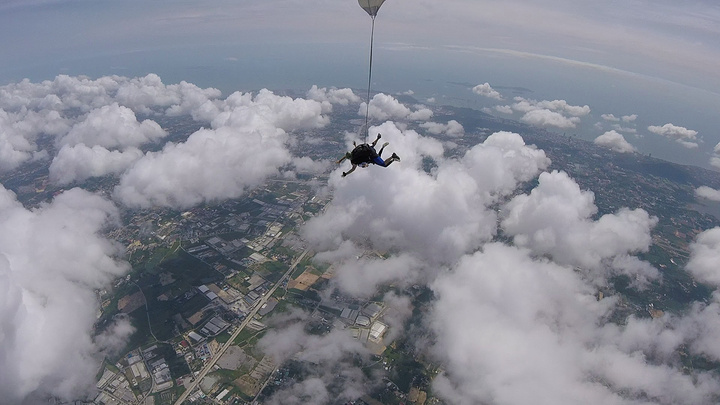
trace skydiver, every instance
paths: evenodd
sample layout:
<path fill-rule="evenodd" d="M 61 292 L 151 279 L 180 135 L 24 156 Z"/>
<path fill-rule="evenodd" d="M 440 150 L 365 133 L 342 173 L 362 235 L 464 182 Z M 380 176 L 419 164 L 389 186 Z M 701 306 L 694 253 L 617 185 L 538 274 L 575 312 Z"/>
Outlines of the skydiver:
<path fill-rule="evenodd" d="M 388 166 L 395 161 L 400 161 L 400 158 L 394 152 L 389 159 L 385 160 L 381 158 L 384 149 L 389 143 L 385 142 L 380 149 L 379 153 L 375 151 L 375 147 L 382 134 L 378 134 L 376 139 L 369 145 L 366 143 L 358 145 L 354 142 L 352 143 L 355 147 L 351 152 L 347 152 L 344 157 L 337 161 L 338 164 L 342 163 L 345 159 L 349 159 L 352 164 L 351 169 L 347 172 L 343 172 L 342 177 L 346 176 L 354 171 L 358 165 L 364 168 L 371 164 L 375 164 L 384 167 Z"/>

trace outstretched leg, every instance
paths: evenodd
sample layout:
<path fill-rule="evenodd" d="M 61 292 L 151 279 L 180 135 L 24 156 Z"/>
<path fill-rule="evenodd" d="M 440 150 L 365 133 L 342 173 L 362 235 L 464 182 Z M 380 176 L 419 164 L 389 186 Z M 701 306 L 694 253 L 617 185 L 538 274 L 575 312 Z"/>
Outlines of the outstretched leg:
<path fill-rule="evenodd" d="M 371 146 L 374 148 L 381 137 L 381 134 L 378 134 L 376 139 L 372 142 Z"/>
<path fill-rule="evenodd" d="M 381 158 L 384 148 L 389 145 L 389 142 L 385 142 L 382 146 L 379 152 L 378 151 L 378 156 L 380 156 Z"/>
<path fill-rule="evenodd" d="M 390 158 L 384 161 L 385 163 L 385 167 L 389 166 L 389 165 L 395 161 L 400 161 L 400 159 L 398 155 L 394 153 L 393 153 Z"/>

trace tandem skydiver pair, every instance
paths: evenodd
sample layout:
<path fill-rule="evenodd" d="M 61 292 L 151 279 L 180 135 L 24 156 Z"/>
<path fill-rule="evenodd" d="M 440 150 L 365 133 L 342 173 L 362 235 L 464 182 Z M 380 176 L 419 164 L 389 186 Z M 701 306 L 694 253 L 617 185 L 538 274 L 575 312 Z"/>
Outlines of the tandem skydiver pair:
<path fill-rule="evenodd" d="M 384 149 L 389 143 L 385 142 L 382 146 L 379 152 L 376 152 L 375 147 L 377 143 L 381 138 L 381 134 L 378 134 L 376 139 L 370 144 L 364 143 L 357 146 L 354 142 L 355 147 L 351 152 L 347 152 L 341 159 L 337 161 L 338 164 L 342 163 L 345 159 L 349 159 L 352 165 L 351 169 L 347 172 L 343 172 L 342 177 L 346 176 L 354 171 L 358 165 L 364 168 L 370 164 L 374 164 L 385 167 L 396 161 L 400 161 L 399 155 L 398 157 L 394 152 L 389 159 L 385 160 L 381 158 Z"/>

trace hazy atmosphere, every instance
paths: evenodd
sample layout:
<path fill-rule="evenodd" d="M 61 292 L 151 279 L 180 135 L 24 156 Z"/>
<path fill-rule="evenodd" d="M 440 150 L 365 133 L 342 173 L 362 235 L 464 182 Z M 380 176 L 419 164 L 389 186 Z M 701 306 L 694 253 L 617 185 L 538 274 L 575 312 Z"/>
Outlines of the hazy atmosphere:
<path fill-rule="evenodd" d="M 10 405 L 85 400 L 100 404 L 165 403 L 372 404 L 376 403 L 491 404 L 713 404 L 720 400 L 720 222 L 712 212 L 720 198 L 720 5 L 710 1 L 570 1 L 386 0 L 375 21 L 371 95 L 367 100 L 371 19 L 355 0 L 175 1 L 0 1 L 0 299 L 0 393 Z M 378 133 L 400 159 L 387 168 L 372 166 L 343 176 L 351 162 L 334 163 L 356 141 L 372 141 Z M 205 379 L 205 349 L 221 358 L 243 327 L 246 318 L 253 330 L 238 347 L 250 377 Z M 172 345 L 183 367 L 156 360 L 153 346 Z M 152 330 L 151 306 L 183 308 L 162 313 L 165 337 Z M 223 332 L 194 338 L 216 318 Z M 142 356 L 152 380 L 133 366 Z M 183 259 L 200 275 L 182 275 Z M 245 296 L 233 304 L 224 298 L 234 291 Z M 360 128 L 367 118 L 368 140 Z M 211 302 L 194 307 L 206 295 Z"/>

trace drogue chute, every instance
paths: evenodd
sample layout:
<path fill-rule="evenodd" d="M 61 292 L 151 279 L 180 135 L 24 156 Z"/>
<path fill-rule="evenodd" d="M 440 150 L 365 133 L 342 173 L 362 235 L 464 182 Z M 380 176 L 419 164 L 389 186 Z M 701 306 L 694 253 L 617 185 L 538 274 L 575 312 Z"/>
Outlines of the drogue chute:
<path fill-rule="evenodd" d="M 358 0 L 359 4 L 370 16 L 374 18 L 385 0 Z"/>

